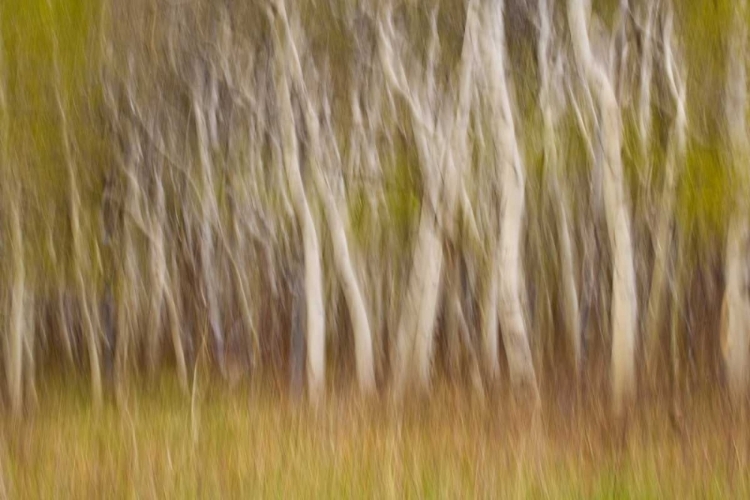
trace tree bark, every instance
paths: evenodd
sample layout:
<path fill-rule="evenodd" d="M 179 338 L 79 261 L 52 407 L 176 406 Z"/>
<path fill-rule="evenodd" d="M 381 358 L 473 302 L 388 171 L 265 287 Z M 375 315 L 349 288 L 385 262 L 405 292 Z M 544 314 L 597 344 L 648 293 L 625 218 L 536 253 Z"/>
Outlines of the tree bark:
<path fill-rule="evenodd" d="M 366 394 L 372 394 L 375 389 L 373 354 L 371 329 L 360 287 L 351 260 L 344 224 L 334 196 L 324 172 L 326 170 L 324 162 L 332 162 L 333 156 L 323 143 L 320 132 L 319 119 L 304 79 L 298 53 L 291 32 L 284 5 L 279 10 L 280 24 L 283 29 L 284 37 L 289 45 L 288 51 L 291 58 L 289 62 L 293 83 L 301 92 L 303 98 L 302 109 L 308 135 L 310 168 L 316 190 L 321 199 L 333 246 L 333 258 L 337 276 L 341 284 L 348 308 L 354 334 L 356 367 L 358 380 L 361 391 Z"/>
<path fill-rule="evenodd" d="M 278 14 L 270 15 L 276 51 L 274 65 L 274 75 L 279 111 L 279 122 L 284 166 L 294 211 L 302 233 L 305 269 L 307 376 L 309 397 L 313 403 L 321 399 L 325 391 L 325 312 L 323 302 L 323 294 L 321 260 L 317 233 L 311 211 L 309 207 L 301 174 L 294 115 L 291 100 L 291 93 L 285 61 L 290 59 L 288 42 L 284 39 L 282 21 Z M 283 2 L 276 2 L 276 9 L 283 9 Z"/>
<path fill-rule="evenodd" d="M 543 130 L 545 173 L 549 191 L 557 213 L 557 228 L 559 243 L 560 272 L 562 277 L 562 285 L 560 289 L 562 296 L 564 321 L 573 362 L 576 378 L 579 376 L 582 356 L 581 327 L 578 291 L 575 278 L 574 252 L 571 234 L 570 217 L 568 213 L 569 202 L 567 192 L 561 184 L 561 166 L 555 133 L 555 116 L 559 114 L 559 103 L 553 99 L 553 85 L 561 86 L 563 82 L 553 72 L 554 56 L 550 53 L 553 21 L 549 0 L 539 0 L 539 22 L 540 30 L 537 53 L 540 76 L 540 104 L 543 120 Z"/>
<path fill-rule="evenodd" d="M 20 215 L 18 208 L 18 200 L 13 196 L 10 201 L 10 241 L 12 276 L 10 313 L 9 340 L 6 349 L 6 367 L 8 388 L 11 410 L 11 414 L 16 418 L 20 418 L 23 410 L 23 355 L 26 331 L 27 327 L 25 306 L 26 298 L 26 275 L 23 250 L 23 240 Z"/>
<path fill-rule="evenodd" d="M 499 239 L 490 257 L 494 260 L 490 278 L 498 282 L 490 287 L 496 287 L 498 312 L 510 371 L 511 384 L 517 388 L 524 386 L 530 389 L 536 402 L 539 397 L 535 371 L 531 354 L 521 299 L 522 266 L 520 256 L 521 232 L 524 214 L 524 173 L 515 133 L 508 86 L 505 73 L 505 41 L 503 7 L 502 3 L 484 0 L 481 16 L 483 25 L 480 40 L 480 52 L 486 87 L 485 92 L 491 114 L 490 120 L 495 148 L 494 154 L 501 192 Z M 486 353 L 491 376 L 496 377 L 498 370 L 496 344 L 497 331 L 494 316 L 490 315 L 485 318 L 485 347 L 493 350 Z"/>
<path fill-rule="evenodd" d="M 409 367 L 412 362 L 416 366 L 417 378 L 422 391 L 429 387 L 434 336 L 443 261 L 443 228 L 450 235 L 462 184 L 462 166 L 468 159 L 465 132 L 468 122 L 473 87 L 474 46 L 478 25 L 476 1 L 471 1 L 468 7 L 462 52 L 456 83 L 457 95 L 440 109 L 436 108 L 438 100 L 435 83 L 435 62 L 438 37 L 434 12 L 425 81 L 408 82 L 403 64 L 397 66 L 385 26 L 392 28 L 390 19 L 385 16 L 380 23 L 379 55 L 388 84 L 408 101 L 423 180 L 423 193 L 419 224 L 405 304 L 402 310 L 397 331 L 396 361 L 393 365 L 394 393 L 397 400 L 402 398 L 409 380 Z"/>
<path fill-rule="evenodd" d="M 725 275 L 726 284 L 724 302 L 726 340 L 723 352 L 729 388 L 732 398 L 737 401 L 747 396 L 748 380 L 750 306 L 748 302 L 747 263 L 747 247 L 750 236 L 750 203 L 747 199 L 750 185 L 750 176 L 747 172 L 750 159 L 750 143 L 748 139 L 745 115 L 747 102 L 747 79 L 744 58 L 735 59 L 737 54 L 745 54 L 747 49 L 747 28 L 746 24 L 747 0 L 736 1 L 730 36 L 730 49 L 727 56 L 727 84 L 725 101 L 731 164 L 735 198 L 727 236 Z"/>
<path fill-rule="evenodd" d="M 597 103 L 600 130 L 603 146 L 602 178 L 605 210 L 609 239 L 613 262 L 613 283 L 611 311 L 612 337 L 611 374 L 613 411 L 617 416 L 622 414 L 628 401 L 635 395 L 635 355 L 637 307 L 633 253 L 621 155 L 621 129 L 619 109 L 613 86 L 601 64 L 595 61 L 590 44 L 583 0 L 568 0 L 567 16 L 576 60 Z"/>
<path fill-rule="evenodd" d="M 213 176 L 214 166 L 211 158 L 210 123 L 210 113 L 205 113 L 204 104 L 203 71 L 196 65 L 192 93 L 192 109 L 197 133 L 199 158 L 199 173 L 201 193 L 199 216 L 199 262 L 208 327 L 211 337 L 214 359 L 222 377 L 226 379 L 225 344 L 224 334 L 222 330 L 220 313 L 216 287 L 216 279 L 214 237 L 220 223 Z M 209 73 L 209 80 L 215 79 L 214 75 Z"/>

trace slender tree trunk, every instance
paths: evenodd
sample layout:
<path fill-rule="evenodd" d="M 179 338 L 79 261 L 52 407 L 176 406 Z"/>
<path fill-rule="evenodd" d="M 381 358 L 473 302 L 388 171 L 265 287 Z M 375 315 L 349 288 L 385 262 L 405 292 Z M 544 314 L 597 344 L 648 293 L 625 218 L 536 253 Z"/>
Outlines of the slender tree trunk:
<path fill-rule="evenodd" d="M 590 44 L 583 0 L 568 0 L 567 14 L 576 60 L 597 103 L 601 138 L 603 143 L 602 177 L 605 211 L 613 263 L 613 283 L 611 312 L 612 332 L 612 401 L 615 414 L 622 415 L 627 403 L 635 394 L 635 355 L 637 307 L 633 253 L 621 155 L 621 130 L 619 109 L 613 87 L 602 65 L 595 61 Z"/>
<path fill-rule="evenodd" d="M 3 213 L 9 233 L 5 241 L 9 250 L 9 267 L 10 286 L 8 319 L 7 332 L 3 337 L 4 365 L 11 412 L 14 418 L 20 418 L 23 410 L 23 393 L 22 386 L 23 364 L 23 349 L 25 330 L 25 317 L 26 273 L 24 256 L 22 223 L 17 194 L 19 190 L 18 181 L 14 182 L 16 174 L 10 164 L 9 151 L 9 138 L 10 124 L 6 91 L 6 74 L 4 46 L 0 45 L 0 168 L 5 180 L 1 193 L 3 200 Z"/>
<path fill-rule="evenodd" d="M 394 369 L 395 395 L 398 401 L 402 398 L 408 382 L 411 362 L 414 358 L 415 351 L 422 350 L 419 355 L 422 359 L 431 357 L 431 352 L 425 352 L 430 348 L 437 308 L 443 258 L 442 245 L 432 208 L 423 202 L 416 245 L 412 260 L 413 264 L 406 297 L 406 303 L 401 311 L 399 324 L 396 335 L 396 357 Z M 418 379 L 423 390 L 428 388 L 430 376 L 430 363 L 422 361 L 416 367 Z"/>
<path fill-rule="evenodd" d="M 490 279 L 496 280 L 497 305 L 510 372 L 511 383 L 515 387 L 528 386 L 537 402 L 539 395 L 521 299 L 521 284 L 522 276 L 520 255 L 521 233 L 524 214 L 524 174 L 516 137 L 505 70 L 505 43 L 503 9 L 502 3 L 484 0 L 481 16 L 483 24 L 480 46 L 482 66 L 485 72 L 486 98 L 489 104 L 491 124 L 501 193 L 499 240 L 496 250 L 492 252 L 493 270 Z M 486 355 L 490 362 L 490 372 L 494 377 L 497 372 L 496 353 L 496 326 L 487 323 L 495 321 L 493 315 L 485 318 L 485 346 L 493 350 Z"/>
<path fill-rule="evenodd" d="M 323 299 L 321 260 L 317 233 L 312 214 L 309 207 L 301 174 L 293 108 L 291 102 L 291 93 L 285 60 L 289 60 L 289 45 L 284 39 L 282 22 L 278 15 L 271 14 L 271 21 L 276 48 L 274 74 L 279 111 L 279 121 L 283 161 L 294 211 L 302 233 L 303 241 L 305 272 L 307 371 L 308 390 L 311 401 L 315 403 L 323 396 L 325 389 L 325 313 Z M 283 3 L 279 2 L 276 8 L 283 8 Z"/>
<path fill-rule="evenodd" d="M 222 330 L 219 301 L 217 296 L 216 281 L 217 274 L 215 264 L 216 255 L 214 242 L 215 232 L 220 230 L 220 223 L 213 176 L 214 166 L 211 157 L 211 146 L 210 135 L 213 129 L 211 125 L 211 114 L 204 110 L 205 101 L 202 70 L 196 67 L 193 89 L 193 98 L 192 107 L 196 128 L 198 143 L 201 192 L 199 222 L 199 252 L 201 279 L 213 354 L 221 376 L 226 378 L 225 345 L 224 334 Z M 214 75 L 209 73 L 209 79 L 215 79 Z"/>
<path fill-rule="evenodd" d="M 147 335 L 150 340 L 147 355 L 150 362 L 150 369 L 153 371 L 159 341 L 162 337 L 156 332 L 161 332 L 163 325 L 164 314 L 166 311 L 172 345 L 174 350 L 178 381 L 181 389 L 185 394 L 189 394 L 189 382 L 185 357 L 180 332 L 181 323 L 178 316 L 176 304 L 170 286 L 168 259 L 165 244 L 164 226 L 166 222 L 166 204 L 162 172 L 158 171 L 156 175 L 155 183 L 154 210 L 151 215 L 150 260 L 151 283 L 154 299 L 150 306 Z"/>
<path fill-rule="evenodd" d="M 76 285 L 81 307 L 81 311 L 83 322 L 83 328 L 86 338 L 94 406 L 98 408 L 102 402 L 102 386 L 97 322 L 93 314 L 91 293 L 86 282 L 82 268 L 85 257 L 81 239 L 81 231 L 79 223 L 79 202 L 76 183 L 73 179 L 74 174 L 70 170 L 71 186 L 71 223 L 73 234 L 74 257 L 73 261 L 76 277 Z"/>
<path fill-rule="evenodd" d="M 476 1 L 471 1 L 468 7 L 462 53 L 457 76 L 455 100 L 435 112 L 438 98 L 435 94 L 435 62 L 437 39 L 436 18 L 433 14 L 431 40 L 425 81 L 417 82 L 417 89 L 407 81 L 405 67 L 396 64 L 390 41 L 384 28 L 380 27 L 379 57 L 389 84 L 403 96 L 409 103 L 424 187 L 417 239 L 414 250 L 405 306 L 402 310 L 397 333 L 396 361 L 393 365 L 394 393 L 397 400 L 402 399 L 409 377 L 409 364 L 415 364 L 419 384 L 424 391 L 429 387 L 435 323 L 443 263 L 442 232 L 441 224 L 451 233 L 459 196 L 462 191 L 462 163 L 468 159 L 465 132 L 468 122 L 473 87 L 474 46 L 478 26 Z M 380 23 L 392 28 L 390 19 L 386 17 Z"/>
<path fill-rule="evenodd" d="M 23 355 L 26 331 L 26 273 L 25 269 L 21 220 L 18 208 L 18 200 L 12 197 L 9 205 L 10 219 L 10 244 L 12 267 L 11 275 L 12 281 L 10 299 L 10 309 L 9 340 L 6 349 L 6 375 L 12 416 L 19 419 L 23 410 Z"/>
<path fill-rule="evenodd" d="M 538 60 L 540 75 L 540 105 L 542 112 L 545 167 L 545 174 L 550 194 L 554 201 L 557 215 L 557 228 L 559 244 L 562 285 L 560 290 L 562 294 L 564 322 L 570 346 L 576 378 L 579 376 L 581 365 L 581 328 L 578 293 L 575 276 L 574 252 L 568 211 L 569 201 L 565 190 L 561 185 L 561 172 L 562 166 L 559 159 L 555 131 L 555 115 L 559 113 L 559 104 L 553 100 L 553 85 L 562 85 L 560 78 L 556 78 L 552 71 L 553 58 L 551 53 L 552 25 L 552 12 L 548 0 L 539 0 L 539 21 L 540 31 L 538 43 Z"/>
<path fill-rule="evenodd" d="M 87 345 L 94 406 L 98 408 L 102 402 L 102 386 L 97 322 L 93 317 L 91 292 L 84 276 L 83 267 L 88 260 L 86 255 L 81 227 L 81 201 L 75 168 L 64 98 L 62 92 L 63 85 L 59 65 L 59 52 L 57 36 L 53 29 L 52 37 L 53 45 L 53 66 L 56 82 L 54 86 L 60 121 L 61 137 L 68 178 L 69 213 L 73 248 L 73 265 L 75 276 L 77 294 L 80 302 L 84 329 Z M 52 12 L 52 5 L 48 0 L 48 7 Z"/>
<path fill-rule="evenodd" d="M 23 295 L 24 301 L 24 360 L 23 366 L 25 391 L 25 407 L 32 409 L 36 407 L 38 400 L 36 388 L 35 336 L 35 321 L 34 317 L 35 311 L 34 297 L 33 290 L 29 290 Z"/>
<path fill-rule="evenodd" d="M 726 283 L 724 303 L 726 340 L 724 350 L 724 358 L 730 392 L 734 400 L 738 401 L 747 395 L 750 350 L 748 344 L 750 340 L 750 306 L 748 302 L 747 263 L 747 248 L 750 236 L 750 204 L 747 200 L 750 184 L 747 165 L 750 160 L 750 143 L 748 139 L 745 115 L 747 102 L 747 78 L 744 58 L 736 59 L 735 54 L 745 54 L 747 49 L 747 26 L 745 21 L 747 12 L 747 0 L 739 0 L 736 4 L 730 34 L 730 49 L 727 59 L 727 84 L 725 101 L 732 172 L 735 199 L 727 236 L 725 279 Z"/>
<path fill-rule="evenodd" d="M 417 356 L 416 349 L 427 350 L 431 348 L 438 299 L 443 256 L 442 251 L 442 241 L 439 228 L 439 181 L 434 148 L 438 146 L 434 126 L 425 115 L 434 110 L 429 108 L 434 102 L 433 88 L 423 82 L 412 83 L 407 80 L 405 69 L 393 52 L 391 42 L 392 32 L 387 32 L 385 28 L 393 29 L 389 11 L 379 21 L 380 36 L 378 46 L 378 54 L 385 73 L 387 84 L 405 98 L 410 108 L 413 127 L 422 175 L 423 187 L 421 211 L 404 303 L 400 310 L 395 342 L 396 346 L 391 365 L 394 399 L 399 402 L 403 399 L 411 378 L 411 369 L 415 368 L 422 390 L 429 387 L 430 371 L 429 361 L 425 364 L 418 361 L 416 367 L 412 366 Z M 433 46 L 438 33 L 433 29 L 431 36 L 431 46 Z M 429 353 L 422 352 L 420 358 L 429 360 Z M 427 75 L 434 69 L 428 60 Z"/>
<path fill-rule="evenodd" d="M 313 168 L 313 177 L 319 194 L 322 198 L 324 208 L 333 245 L 334 263 L 347 303 L 354 333 L 357 374 L 360 388 L 364 393 L 372 393 L 375 389 L 372 341 L 370 326 L 364 302 L 351 260 L 344 226 L 332 193 L 328 184 L 319 168 Z"/>
<path fill-rule="evenodd" d="M 430 303 L 423 305 L 422 312 L 426 313 L 432 309 L 430 317 L 420 315 L 414 353 L 420 384 L 424 388 L 428 387 L 434 347 L 434 325 L 437 312 L 443 263 L 443 237 L 454 238 L 458 237 L 455 222 L 464 187 L 463 179 L 466 164 L 470 161 L 467 132 L 475 84 L 474 77 L 477 38 L 479 29 L 478 4 L 477 0 L 473 0 L 468 3 L 461 57 L 456 75 L 455 90 L 455 104 L 444 108 L 445 114 L 438 112 L 439 120 L 434 140 L 434 150 L 438 151 L 437 159 L 440 173 L 440 188 L 437 206 L 422 206 L 435 212 L 431 214 L 442 227 L 436 228 L 442 240 L 434 242 L 435 248 L 429 250 L 431 258 L 435 259 L 430 270 L 433 274 L 427 274 L 426 286 L 434 286 L 422 298 Z M 471 216 L 470 204 L 464 212 Z M 435 19 L 433 16 L 433 31 L 437 32 L 435 25 Z M 424 160 L 427 156 L 425 151 L 421 156 Z M 428 197 L 428 202 L 436 198 Z"/>
<path fill-rule="evenodd" d="M 723 324 L 722 328 L 725 340 L 724 345 L 722 349 L 730 393 L 734 400 L 738 401 L 746 396 L 748 383 L 748 326 L 750 322 L 750 310 L 747 303 L 747 295 L 745 291 L 744 277 L 746 273 L 746 244 L 749 236 L 747 228 L 750 222 L 747 218 L 735 213 L 731 218 L 727 241 L 725 277 L 726 282 L 725 295 L 723 301 Z"/>
<path fill-rule="evenodd" d="M 294 84 L 300 89 L 305 100 L 302 105 L 308 135 L 310 168 L 316 190 L 321 198 L 332 241 L 334 265 L 347 303 L 354 333 L 357 374 L 360 389 L 367 394 L 374 392 L 375 385 L 371 329 L 360 287 L 356 277 L 350 256 L 349 247 L 342 218 L 335 199 L 324 173 L 324 160 L 330 163 L 333 159 L 329 151 L 325 155 L 317 114 L 306 86 L 298 54 L 290 29 L 285 9 L 280 8 L 279 15 L 292 59 L 289 63 Z"/>
<path fill-rule="evenodd" d="M 665 178 L 654 240 L 655 258 L 648 303 L 646 330 L 647 339 L 646 352 L 647 372 L 650 380 L 656 380 L 656 358 L 660 337 L 659 333 L 668 276 L 668 257 L 672 248 L 671 237 L 673 225 L 677 183 L 682 165 L 685 159 L 687 122 L 686 113 L 685 90 L 674 56 L 674 49 L 671 38 L 671 12 L 663 36 L 665 71 L 670 91 L 675 103 L 676 113 L 672 125 L 665 164 Z"/>

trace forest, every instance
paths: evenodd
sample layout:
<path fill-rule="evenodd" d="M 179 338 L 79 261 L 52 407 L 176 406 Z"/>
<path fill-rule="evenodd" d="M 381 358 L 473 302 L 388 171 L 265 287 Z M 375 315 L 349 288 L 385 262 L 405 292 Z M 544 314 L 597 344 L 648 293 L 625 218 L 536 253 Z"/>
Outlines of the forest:
<path fill-rule="evenodd" d="M 747 122 L 748 0 L 4 0 L 0 8 L 0 496 L 47 496 L 43 485 L 76 497 L 98 497 L 117 476 L 117 496 L 168 497 L 278 495 L 422 497 L 489 496 L 708 496 L 750 492 L 750 480 L 734 473 L 750 464 L 750 132 Z M 165 470 L 163 450 L 172 448 L 182 472 L 202 470 L 201 460 L 228 461 L 238 477 L 185 485 Z M 242 480 L 253 467 L 236 440 L 240 435 L 266 463 L 248 490 Z M 378 459 L 399 463 L 398 480 L 385 481 L 386 464 L 348 468 L 333 463 Z M 57 471 L 69 447 L 77 447 L 82 473 L 65 478 Z M 298 453 L 296 474 L 283 474 L 285 453 Z M 661 490 L 661 472 L 676 467 L 684 472 Z M 446 457 L 452 454 L 485 469 L 467 472 Z M 499 472 L 517 480 L 498 489 L 487 479 Z M 306 469 L 310 491 L 294 482 Z M 321 452 L 323 472 L 307 469 Z M 504 445 L 480 444 L 489 434 Z M 352 486 L 344 469 L 363 482 Z"/>

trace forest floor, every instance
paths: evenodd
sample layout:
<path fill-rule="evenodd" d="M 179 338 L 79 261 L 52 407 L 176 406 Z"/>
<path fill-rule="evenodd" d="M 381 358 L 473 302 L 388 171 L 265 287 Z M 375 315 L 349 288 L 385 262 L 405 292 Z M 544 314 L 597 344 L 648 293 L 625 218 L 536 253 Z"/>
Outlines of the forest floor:
<path fill-rule="evenodd" d="M 535 414 L 512 409 L 513 404 L 478 402 L 448 387 L 438 387 L 429 401 L 411 403 L 396 416 L 382 401 L 359 402 L 353 397 L 334 393 L 318 411 L 269 390 L 239 385 L 230 390 L 204 381 L 192 400 L 181 395 L 169 377 L 149 388 L 132 389 L 123 408 L 109 402 L 99 411 L 92 410 L 85 384 L 40 383 L 36 408 L 20 423 L 2 415 L 0 425 L 0 494 L 9 498 L 461 498 L 750 498 L 750 483 L 747 430 L 729 423 L 722 405 L 709 397 L 683 402 L 684 414 L 677 425 L 664 404 L 639 404 L 652 408 L 634 411 L 626 434 L 612 431 L 599 404 L 575 406 L 564 396 Z"/>

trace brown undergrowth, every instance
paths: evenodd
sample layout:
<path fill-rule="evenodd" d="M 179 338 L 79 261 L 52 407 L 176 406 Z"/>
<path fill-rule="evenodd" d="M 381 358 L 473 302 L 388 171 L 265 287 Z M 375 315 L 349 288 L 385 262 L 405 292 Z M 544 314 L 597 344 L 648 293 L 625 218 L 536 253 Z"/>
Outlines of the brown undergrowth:
<path fill-rule="evenodd" d="M 381 398 L 365 401 L 344 388 L 333 391 L 316 410 L 263 382 L 238 384 L 230 390 L 208 381 L 199 384 L 195 404 L 181 396 L 175 380 L 167 376 L 152 385 L 134 381 L 126 402 L 119 408 L 112 402 L 96 413 L 90 406 L 85 383 L 73 384 L 45 380 L 40 385 L 38 406 L 21 422 L 3 418 L 0 445 L 3 493 L 11 498 L 110 498 L 367 497 L 624 498 L 628 497 L 669 498 L 744 497 L 750 490 L 746 471 L 750 449 L 746 422 L 732 418 L 721 396 L 704 392 L 682 399 L 678 426 L 669 403 L 657 397 L 643 398 L 631 411 L 626 426 L 610 422 L 605 401 L 593 394 L 547 396 L 538 410 L 515 402 L 502 389 L 483 399 L 463 389 L 438 381 L 430 398 L 410 398 L 398 412 Z"/>

